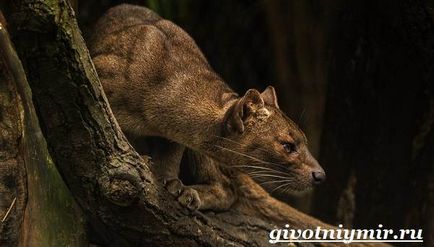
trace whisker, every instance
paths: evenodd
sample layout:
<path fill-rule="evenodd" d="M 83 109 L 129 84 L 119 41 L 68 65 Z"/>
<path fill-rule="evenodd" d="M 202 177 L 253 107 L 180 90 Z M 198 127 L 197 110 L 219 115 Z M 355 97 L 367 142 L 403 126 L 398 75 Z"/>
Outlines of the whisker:
<path fill-rule="evenodd" d="M 285 168 L 282 164 L 270 162 L 264 161 L 253 156 L 248 155 L 234 150 L 217 145 L 214 145 L 214 146 L 230 152 L 246 157 L 256 161 L 262 164 L 270 164 L 282 167 L 283 168 Z"/>
<path fill-rule="evenodd" d="M 303 108 L 303 110 L 300 115 L 298 121 L 299 125 L 300 124 L 304 116 L 305 110 L 307 109 Z"/>
<path fill-rule="evenodd" d="M 286 187 L 285 189 L 284 187 L 283 193 L 285 193 L 289 191 L 290 189 L 291 188 L 289 182 Z"/>
<path fill-rule="evenodd" d="M 213 145 L 227 151 L 243 156 L 249 158 L 258 162 L 261 162 L 263 164 L 268 164 L 268 162 L 264 161 L 252 156 L 238 152 L 238 151 L 233 150 L 217 145 Z"/>
<path fill-rule="evenodd" d="M 282 165 L 282 164 L 270 162 L 264 161 L 253 156 L 248 155 L 234 150 L 217 145 L 214 145 L 214 146 L 230 152 L 246 157 L 258 162 L 262 164 L 269 164 L 274 165 L 283 169 L 287 168 Z"/>
<path fill-rule="evenodd" d="M 235 144 L 238 144 L 239 146 L 243 146 L 243 144 L 236 141 L 232 140 L 231 139 L 220 136 L 214 135 L 215 137 L 220 138 L 229 142 L 231 142 Z M 258 147 L 256 148 L 260 150 L 261 150 L 267 153 L 269 153 L 269 151 L 265 149 Z"/>
<path fill-rule="evenodd" d="M 271 162 L 263 161 L 266 162 L 268 164 L 280 165 L 284 165 L 287 163 L 279 163 Z"/>
<path fill-rule="evenodd" d="M 264 170 L 258 170 L 260 171 L 246 172 L 251 175 L 261 174 L 265 174 L 280 175 L 278 174 L 283 175 L 287 177 L 288 173 L 280 172 L 271 172 Z"/>
<path fill-rule="evenodd" d="M 276 165 L 274 166 L 279 167 L 283 169 L 287 169 L 286 165 L 285 167 L 283 163 L 282 164 L 278 163 L 268 162 L 266 164 Z M 259 164 L 257 163 L 251 163 L 254 164 Z"/>
<path fill-rule="evenodd" d="M 258 166 L 246 165 L 237 165 L 235 166 L 230 166 L 232 167 L 243 168 L 241 167 L 251 168 L 265 170 L 274 171 L 276 171 L 270 168 Z"/>
<path fill-rule="evenodd" d="M 287 173 L 280 171 L 276 170 L 266 167 L 257 166 L 245 165 L 240 165 L 236 166 L 232 166 L 230 167 L 243 168 L 248 168 L 260 170 L 257 172 L 262 171 L 268 171 L 277 173 L 284 174 L 286 175 Z"/>
<path fill-rule="evenodd" d="M 251 175 L 252 178 L 256 179 L 267 180 L 267 181 L 271 179 L 269 178 L 274 178 L 274 180 L 286 180 L 287 178 L 275 176 L 261 175 Z"/>
<path fill-rule="evenodd" d="M 280 185 L 274 188 L 270 193 L 274 193 L 273 192 L 278 190 L 278 189 L 283 187 L 289 185 L 289 183 L 285 183 L 285 184 Z"/>
<path fill-rule="evenodd" d="M 277 180 L 271 181 L 272 180 L 268 181 L 258 183 L 261 185 L 268 184 L 281 183 L 290 182 L 293 180 Z"/>
<path fill-rule="evenodd" d="M 279 176 L 270 174 L 259 174 L 257 175 L 253 174 L 252 177 L 272 177 L 277 178 L 288 179 L 288 177 Z"/>

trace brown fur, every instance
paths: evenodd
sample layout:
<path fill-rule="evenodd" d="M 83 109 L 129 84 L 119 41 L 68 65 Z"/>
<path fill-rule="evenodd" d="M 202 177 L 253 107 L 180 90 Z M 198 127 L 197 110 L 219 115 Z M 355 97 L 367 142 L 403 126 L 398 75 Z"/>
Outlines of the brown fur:
<path fill-rule="evenodd" d="M 323 170 L 308 151 L 306 138 L 301 130 L 279 109 L 274 88 L 270 87 L 261 93 L 254 89 L 248 90 L 244 96 L 240 97 L 230 89 L 212 69 L 196 44 L 182 29 L 145 8 L 131 5 L 121 5 L 111 9 L 99 21 L 90 44 L 91 55 L 114 113 L 122 129 L 136 147 L 145 139 L 151 148 L 160 147 L 155 152 L 149 151 L 155 163 L 154 170 L 164 181 L 168 190 L 177 195 L 180 202 L 192 209 L 227 209 L 235 200 L 234 193 L 229 181 L 220 175 L 215 167 L 218 162 L 247 173 L 267 190 L 279 190 L 283 192 L 304 190 L 311 187 L 314 181 L 313 173 L 324 175 Z M 198 164 L 195 169 L 198 180 L 202 185 L 185 186 L 178 180 L 179 164 L 186 147 L 192 150 L 191 158 Z M 149 144 L 149 137 L 157 137 L 157 144 Z"/>

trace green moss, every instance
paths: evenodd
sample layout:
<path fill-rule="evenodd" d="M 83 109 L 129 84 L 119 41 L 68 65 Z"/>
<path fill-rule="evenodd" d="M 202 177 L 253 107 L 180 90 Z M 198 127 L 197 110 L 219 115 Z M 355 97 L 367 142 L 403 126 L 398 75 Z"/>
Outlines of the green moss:
<path fill-rule="evenodd" d="M 34 124 L 26 123 L 26 131 L 24 143 L 24 153 L 26 160 L 26 165 L 28 180 L 28 206 L 30 210 L 29 221 L 30 219 L 30 235 L 29 244 L 32 246 L 82 246 L 86 244 L 86 238 L 84 228 L 85 224 L 84 219 L 80 210 L 72 197 L 70 192 L 58 172 L 48 152 L 44 138 L 40 134 L 39 125 L 35 130 Z"/>

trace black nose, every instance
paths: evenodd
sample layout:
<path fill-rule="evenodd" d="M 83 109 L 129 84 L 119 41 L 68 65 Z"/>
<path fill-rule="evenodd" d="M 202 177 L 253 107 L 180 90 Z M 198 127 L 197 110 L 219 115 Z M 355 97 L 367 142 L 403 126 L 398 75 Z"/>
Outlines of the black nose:
<path fill-rule="evenodd" d="M 312 172 L 312 176 L 313 178 L 314 184 L 319 184 L 325 180 L 326 178 L 326 176 L 324 172 L 322 171 L 314 171 L 316 172 Z"/>

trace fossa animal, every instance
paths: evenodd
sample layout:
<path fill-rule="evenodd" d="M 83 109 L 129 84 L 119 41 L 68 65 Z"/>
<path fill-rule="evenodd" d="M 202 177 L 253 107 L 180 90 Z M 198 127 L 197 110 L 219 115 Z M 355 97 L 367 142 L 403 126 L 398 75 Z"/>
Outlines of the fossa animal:
<path fill-rule="evenodd" d="M 304 190 L 323 181 L 325 177 L 324 171 L 308 150 L 306 137 L 297 125 L 292 121 L 279 109 L 275 89 L 270 86 L 261 92 L 255 89 L 250 89 L 241 96 L 234 92 L 213 70 L 200 50 L 191 37 L 183 30 L 170 21 L 163 19 L 147 8 L 124 4 L 111 9 L 97 22 L 96 29 L 90 40 L 90 52 L 114 114 L 123 131 L 135 146 L 140 146 L 145 142 L 153 162 L 152 168 L 171 193 L 178 197 L 180 203 L 192 210 L 201 209 L 225 210 L 233 203 L 235 195 L 229 181 L 220 175 L 216 164 L 223 164 L 225 168 L 238 169 L 248 174 L 267 191 L 276 190 L 283 193 Z M 190 156 L 196 164 L 194 171 L 200 184 L 185 186 L 178 178 L 181 159 L 186 149 L 192 150 Z"/>

